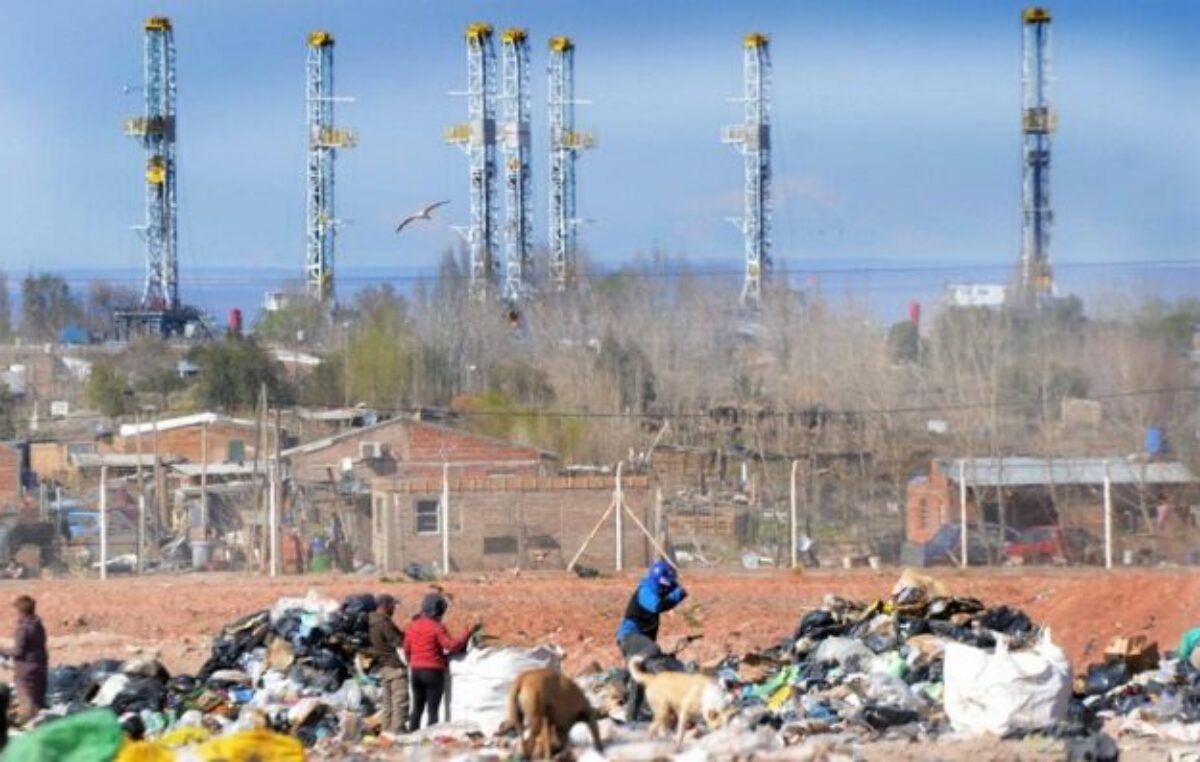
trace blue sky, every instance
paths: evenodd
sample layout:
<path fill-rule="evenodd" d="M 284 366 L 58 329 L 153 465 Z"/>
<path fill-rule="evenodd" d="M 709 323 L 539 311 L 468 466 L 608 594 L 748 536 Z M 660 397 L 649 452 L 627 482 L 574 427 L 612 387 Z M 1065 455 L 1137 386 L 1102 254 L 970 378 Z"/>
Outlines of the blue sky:
<path fill-rule="evenodd" d="M 304 38 L 311 29 L 327 28 L 336 36 L 337 91 L 358 101 L 339 107 L 339 121 L 358 130 L 361 145 L 338 160 L 338 213 L 348 221 L 338 242 L 340 268 L 427 268 L 458 238 L 448 225 L 466 220 L 466 157 L 441 141 L 444 126 L 464 119 L 465 103 L 446 94 L 465 85 L 462 30 L 470 20 L 529 27 L 533 43 L 536 232 L 545 241 L 545 50 L 548 37 L 565 33 L 577 41 L 577 93 L 594 104 L 578 108 L 578 122 L 599 135 L 599 146 L 579 163 L 579 212 L 593 220 L 580 239 L 597 261 L 614 264 L 655 246 L 699 260 L 740 263 L 740 239 L 724 218 L 739 212 L 740 159 L 718 140 L 721 126 L 736 122 L 743 33 L 760 29 L 773 37 L 776 166 L 775 257 L 795 269 L 808 262 L 993 263 L 1015 260 L 1019 242 L 1019 2 L 547 2 L 413 2 L 394 0 L 172 0 L 168 2 L 27 0 L 6 7 L 8 35 L 0 51 L 0 208 L 4 268 L 17 275 L 30 268 L 139 268 L 142 245 L 129 227 L 142 219 L 141 152 L 119 129 L 122 116 L 139 111 L 139 94 L 122 92 L 141 78 L 141 21 L 150 14 L 173 17 L 178 51 L 182 275 L 199 266 L 238 265 L 300 269 L 303 261 L 304 186 Z M 1195 259 L 1200 248 L 1200 52 L 1200 3 L 1056 2 L 1054 10 L 1054 92 L 1061 118 L 1052 171 L 1056 216 L 1052 253 L 1057 261 Z M 392 234 L 397 218 L 428 200 L 452 199 L 439 222 Z"/>

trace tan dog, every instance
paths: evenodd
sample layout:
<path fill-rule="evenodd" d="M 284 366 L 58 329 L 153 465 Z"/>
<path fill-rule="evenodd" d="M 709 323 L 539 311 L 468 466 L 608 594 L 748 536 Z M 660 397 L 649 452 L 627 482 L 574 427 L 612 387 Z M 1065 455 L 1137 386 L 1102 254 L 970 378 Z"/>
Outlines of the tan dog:
<path fill-rule="evenodd" d="M 724 725 L 732 711 L 728 697 L 715 679 L 704 674 L 679 672 L 646 673 L 643 667 L 644 657 L 636 657 L 630 661 L 629 667 L 632 678 L 645 686 L 647 702 L 653 712 L 653 720 L 649 729 L 651 733 L 659 732 L 670 733 L 670 720 L 676 721 L 676 746 L 681 747 L 688 721 L 694 718 L 702 718 L 710 729 L 719 728 Z"/>
<path fill-rule="evenodd" d="M 603 751 L 594 711 L 583 692 L 574 682 L 554 669 L 543 668 L 524 672 L 517 676 L 510 691 L 508 701 L 508 718 L 497 731 L 499 735 L 516 729 L 520 739 L 523 756 L 533 759 L 551 759 L 565 746 L 571 729 L 578 722 L 587 722 L 596 751 Z"/>

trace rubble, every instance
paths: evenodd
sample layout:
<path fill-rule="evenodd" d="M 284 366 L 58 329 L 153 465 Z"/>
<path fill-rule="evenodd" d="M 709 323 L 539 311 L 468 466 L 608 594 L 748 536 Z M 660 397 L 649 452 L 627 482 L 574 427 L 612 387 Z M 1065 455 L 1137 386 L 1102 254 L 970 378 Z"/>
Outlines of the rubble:
<path fill-rule="evenodd" d="M 668 739 L 648 738 L 645 722 L 624 723 L 626 671 L 597 664 L 577 680 L 602 718 L 603 755 L 585 748 L 586 733 L 573 733 L 578 759 L 860 758 L 860 749 L 891 743 L 956 743 L 975 736 L 998 741 L 1033 737 L 1071 758 L 1110 759 L 1119 741 L 1154 739 L 1164 743 L 1197 743 L 1200 738 L 1200 672 L 1146 639 L 1121 638 L 1104 649 L 1104 662 L 1086 667 L 1072 684 L 1070 667 L 1048 632 L 1018 609 L 957 596 L 936 579 L 908 572 L 885 599 L 859 602 L 829 594 L 821 606 L 801 611 L 795 629 L 768 648 L 699 665 L 665 657 L 655 669 L 705 670 L 727 691 L 736 714 L 720 730 L 693 729 L 681 751 Z M 195 675 L 171 675 L 156 659 L 104 660 L 50 670 L 49 707 L 23 735 L 14 739 L 6 759 L 30 759 L 73 738 L 109 751 L 86 758 L 132 760 L 234 758 L 250 745 L 272 752 L 270 759 L 509 758 L 512 740 L 493 735 L 504 716 L 507 687 L 517 673 L 534 666 L 559 664 L 563 654 L 553 647 L 476 649 L 453 663 L 449 721 L 395 739 L 377 734 L 378 683 L 362 657 L 373 596 L 353 595 L 339 603 L 311 593 L 304 598 L 286 598 L 225 625 L 213 640 L 209 658 Z M 123 740 L 118 757 L 112 742 L 114 733 Z"/>

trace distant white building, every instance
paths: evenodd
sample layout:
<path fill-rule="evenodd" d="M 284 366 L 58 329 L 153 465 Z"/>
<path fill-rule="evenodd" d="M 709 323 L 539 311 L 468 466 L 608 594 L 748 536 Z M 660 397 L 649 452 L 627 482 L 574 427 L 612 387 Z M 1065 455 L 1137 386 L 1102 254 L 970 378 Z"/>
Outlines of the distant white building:
<path fill-rule="evenodd" d="M 968 284 L 951 284 L 947 286 L 946 300 L 950 306 L 959 307 L 981 307 L 998 309 L 1004 307 L 1006 294 L 1006 286 L 997 284 Z"/>

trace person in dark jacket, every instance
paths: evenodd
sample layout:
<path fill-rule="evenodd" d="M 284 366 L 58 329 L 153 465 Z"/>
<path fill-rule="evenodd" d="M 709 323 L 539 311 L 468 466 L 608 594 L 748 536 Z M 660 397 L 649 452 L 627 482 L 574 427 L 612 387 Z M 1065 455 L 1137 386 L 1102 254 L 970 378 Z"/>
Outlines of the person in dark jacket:
<path fill-rule="evenodd" d="M 405 732 L 409 706 L 408 687 L 408 669 L 400 657 L 400 650 L 403 646 L 404 635 L 393 621 L 397 600 L 388 593 L 376 596 L 376 609 L 368 615 L 369 653 L 380 676 L 382 693 L 381 722 L 381 732 L 395 735 Z"/>
<path fill-rule="evenodd" d="M 422 600 L 421 611 L 408 626 L 404 641 L 404 650 L 410 667 L 412 695 L 409 731 L 416 731 L 420 726 L 422 711 L 426 713 L 427 725 L 437 724 L 439 717 L 439 708 L 445 691 L 448 656 L 465 649 L 471 636 L 481 625 L 477 624 L 457 638 L 452 638 L 441 620 L 449 606 L 447 600 L 439 594 L 430 593 Z"/>
<path fill-rule="evenodd" d="M 674 608 L 687 597 L 686 591 L 679 582 L 676 570 L 671 564 L 661 559 L 653 563 L 631 597 L 626 607 L 623 619 L 616 633 L 618 646 L 626 662 L 637 656 L 647 658 L 661 655 L 661 649 L 656 644 L 661 614 Z M 630 677 L 628 684 L 628 700 L 626 704 L 626 722 L 636 722 L 644 700 L 644 687 Z"/>
<path fill-rule="evenodd" d="M 10 649 L 0 649 L 0 655 L 12 659 L 18 703 L 18 722 L 24 724 L 33 718 L 46 704 L 48 668 L 48 656 L 46 632 L 40 619 L 36 614 L 36 604 L 33 598 L 27 595 L 21 595 L 16 598 L 13 605 L 17 609 L 19 618 L 14 638 L 14 646 Z"/>

